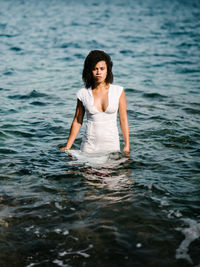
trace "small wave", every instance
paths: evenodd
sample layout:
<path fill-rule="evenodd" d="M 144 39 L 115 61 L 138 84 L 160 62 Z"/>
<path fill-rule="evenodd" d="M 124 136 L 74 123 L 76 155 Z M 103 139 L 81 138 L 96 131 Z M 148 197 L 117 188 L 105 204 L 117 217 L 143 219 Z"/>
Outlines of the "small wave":
<path fill-rule="evenodd" d="M 141 93 L 141 91 L 137 89 L 133 88 L 125 88 L 125 92 L 129 94 L 129 95 L 133 93 Z"/>
<path fill-rule="evenodd" d="M 0 87 L 0 91 L 11 91 L 11 89 Z"/>
<path fill-rule="evenodd" d="M 12 95 L 7 97 L 10 99 L 20 99 L 18 100 L 25 99 L 29 99 L 33 98 L 46 97 L 47 95 L 43 93 L 41 93 L 35 90 L 34 90 L 29 93 L 24 95 L 18 94 Z"/>
<path fill-rule="evenodd" d="M 169 133 L 166 137 L 167 137 L 167 140 L 164 140 L 163 143 L 166 147 L 183 148 L 194 148 L 192 147 L 199 144 L 194 140 L 195 139 L 191 136 L 185 135 L 173 135 Z"/>
<path fill-rule="evenodd" d="M 15 126 L 13 124 L 7 123 L 5 124 L 4 125 L 3 123 L 2 128 L 7 129 L 11 129 Z M 4 132 L 4 134 L 5 134 L 5 133 Z"/>
<path fill-rule="evenodd" d="M 39 101 L 34 101 L 29 104 L 33 105 L 40 106 L 45 106 L 46 104 L 46 103 Z"/>
<path fill-rule="evenodd" d="M 0 139 L 2 140 L 3 139 L 7 139 L 8 137 L 8 135 L 4 132 L 0 130 Z"/>
<path fill-rule="evenodd" d="M 6 68 L 4 72 L 3 71 L 3 75 L 7 76 L 11 75 L 16 71 L 12 68 Z"/>
<path fill-rule="evenodd" d="M 162 95 L 158 93 L 143 93 L 143 97 L 148 98 L 159 100 L 161 100 L 167 98 L 167 96 Z"/>
<path fill-rule="evenodd" d="M 17 154 L 18 152 L 12 149 L 0 149 L 0 154 Z"/>
<path fill-rule="evenodd" d="M 76 48 L 80 49 L 81 48 L 79 44 L 75 42 L 67 42 L 69 43 L 64 43 L 60 45 L 60 48 L 66 49 L 67 48 Z"/>
<path fill-rule="evenodd" d="M 133 55 L 133 51 L 131 50 L 121 50 L 120 53 L 124 55 Z"/>
<path fill-rule="evenodd" d="M 71 25 L 73 28 L 74 26 L 77 27 L 81 25 L 81 24 L 73 21 L 72 20 Z"/>
<path fill-rule="evenodd" d="M 184 41 L 185 42 L 183 42 L 176 46 L 179 48 L 183 48 L 181 47 L 185 48 L 189 48 L 195 45 L 192 43 L 188 43 Z M 190 61 L 189 62 L 188 60 L 189 64 L 191 64 Z"/>
<path fill-rule="evenodd" d="M 199 109 L 189 108 L 183 108 L 184 111 L 189 114 L 198 115 L 200 114 L 200 110 Z"/>
<path fill-rule="evenodd" d="M 58 61 L 65 61 L 70 62 L 68 61 L 73 61 L 73 58 L 71 57 L 60 57 L 62 58 L 57 58 Z"/>
<path fill-rule="evenodd" d="M 6 130 L 6 133 L 8 133 L 15 136 L 29 138 L 27 137 L 32 137 L 35 135 L 24 131 L 9 130 Z"/>
<path fill-rule="evenodd" d="M 0 28 L 5 29 L 7 27 L 7 23 L 0 23 Z"/>
<path fill-rule="evenodd" d="M 0 34 L 0 37 L 4 37 L 9 38 L 16 37 L 18 35 L 6 34 Z"/>
<path fill-rule="evenodd" d="M 46 179 L 59 181 L 63 180 L 66 181 L 66 179 L 76 179 L 80 177 L 80 175 L 72 170 L 68 168 L 68 169 L 65 170 L 65 174 L 55 174 L 57 173 L 49 174 L 45 174 L 43 175 Z"/>
<path fill-rule="evenodd" d="M 192 242 L 200 237 L 200 224 L 193 220 L 188 218 L 183 220 L 189 227 L 187 228 L 177 228 L 177 230 L 182 232 L 184 234 L 185 238 L 181 243 L 177 250 L 176 251 L 176 259 L 184 259 L 188 261 L 189 263 L 193 264 L 193 262 L 188 252 L 189 252 L 189 247 Z"/>
<path fill-rule="evenodd" d="M 74 56 L 79 59 L 84 59 L 84 58 L 83 54 L 77 53 L 75 53 Z"/>
<path fill-rule="evenodd" d="M 19 52 L 23 50 L 19 47 L 13 46 L 15 47 L 11 47 L 10 50 L 12 51 Z"/>
<path fill-rule="evenodd" d="M 176 69 L 176 73 L 184 74 L 195 73 L 199 73 L 199 69 L 195 68 L 197 69 L 192 68 L 194 69 L 190 68 L 180 68 L 182 67 Z"/>

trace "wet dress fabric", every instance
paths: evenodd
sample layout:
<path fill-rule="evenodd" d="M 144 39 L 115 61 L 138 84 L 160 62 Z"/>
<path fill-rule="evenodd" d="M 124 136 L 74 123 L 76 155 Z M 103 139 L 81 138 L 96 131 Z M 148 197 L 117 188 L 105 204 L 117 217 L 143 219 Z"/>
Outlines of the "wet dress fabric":
<path fill-rule="evenodd" d="M 120 146 L 118 129 L 117 124 L 117 115 L 120 97 L 123 90 L 123 87 L 116 85 L 110 84 L 108 94 L 108 106 L 104 112 L 100 112 L 94 105 L 94 100 L 92 90 L 91 88 L 88 89 L 84 88 L 80 89 L 77 94 L 77 98 L 81 101 L 85 109 L 87 118 L 87 122 L 85 131 L 82 138 L 81 148 L 80 146 L 81 151 L 88 153 L 111 152 L 120 151 Z"/>

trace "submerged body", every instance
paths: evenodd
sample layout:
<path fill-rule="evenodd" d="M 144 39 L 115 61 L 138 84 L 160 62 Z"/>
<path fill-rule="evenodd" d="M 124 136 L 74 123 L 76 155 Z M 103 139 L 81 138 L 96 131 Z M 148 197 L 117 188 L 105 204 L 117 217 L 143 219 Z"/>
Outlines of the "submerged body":
<path fill-rule="evenodd" d="M 118 129 L 117 124 L 117 115 L 119 104 L 119 100 L 123 90 L 123 87 L 116 85 L 110 84 L 108 91 L 108 103 L 107 108 L 103 111 L 99 111 L 94 104 L 94 99 L 92 89 L 90 88 L 87 89 L 85 88 L 80 89 L 77 94 L 77 98 L 82 102 L 86 112 L 87 116 L 87 123 L 85 131 L 82 138 L 81 151 L 89 153 L 102 152 L 111 152 L 120 151 L 120 146 Z"/>

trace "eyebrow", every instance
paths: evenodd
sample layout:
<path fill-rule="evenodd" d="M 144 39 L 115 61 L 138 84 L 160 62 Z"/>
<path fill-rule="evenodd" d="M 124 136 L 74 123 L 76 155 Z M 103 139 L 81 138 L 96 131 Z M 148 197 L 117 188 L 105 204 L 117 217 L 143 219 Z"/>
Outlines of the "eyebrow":
<path fill-rule="evenodd" d="M 101 67 L 101 69 L 106 67 L 105 66 L 99 67 L 100 69 Z M 98 68 L 98 67 L 94 67 L 93 69 L 94 69 Z"/>

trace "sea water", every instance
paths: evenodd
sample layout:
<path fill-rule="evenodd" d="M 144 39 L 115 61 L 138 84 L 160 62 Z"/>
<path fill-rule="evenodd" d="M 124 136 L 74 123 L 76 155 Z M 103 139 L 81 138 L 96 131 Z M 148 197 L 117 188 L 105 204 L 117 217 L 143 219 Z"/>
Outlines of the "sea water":
<path fill-rule="evenodd" d="M 200 131 L 199 127 L 200 103 L 199 93 L 200 85 L 200 2 L 196 0 L 144 0 L 117 0 L 109 1 L 85 0 L 81 1 L 59 0 L 39 0 L 29 1 L 0 0 L 0 210 L 0 266 L 74 266 L 122 267 L 143 266 L 200 266 L 200 206 L 199 143 Z M 92 49 L 104 50 L 111 55 L 113 61 L 114 83 L 124 86 L 127 98 L 127 109 L 130 128 L 130 157 L 117 153 L 92 157 L 83 154 L 79 151 L 84 125 L 72 148 L 71 153 L 60 152 L 59 147 L 65 145 L 76 107 L 76 93 L 83 85 L 81 78 L 84 59 Z M 120 132 L 121 150 L 123 147 L 123 138 Z"/>

